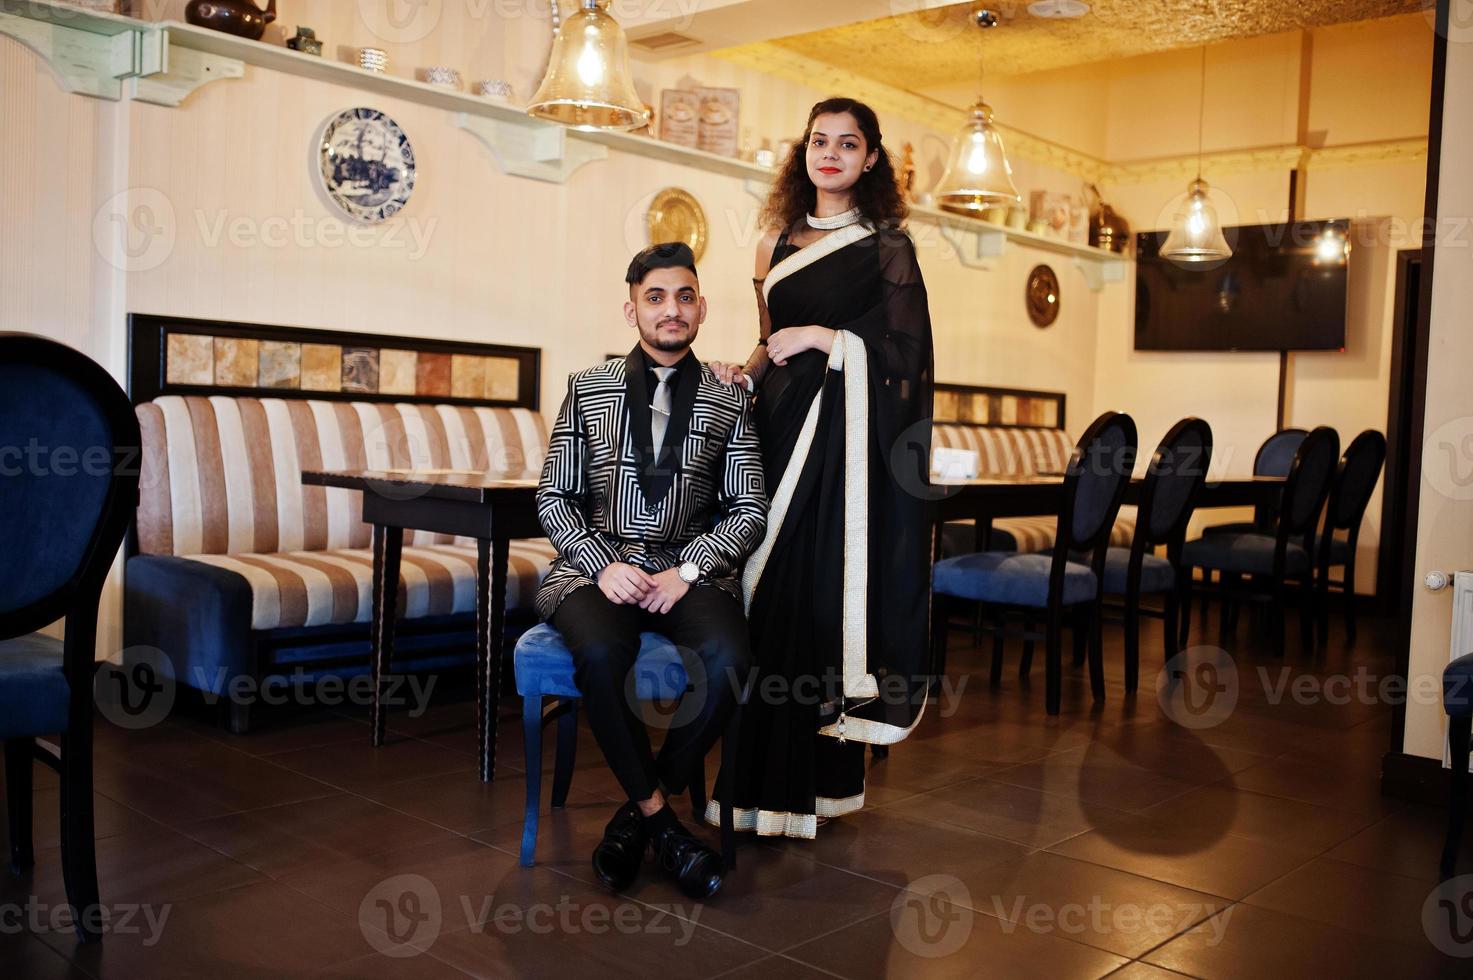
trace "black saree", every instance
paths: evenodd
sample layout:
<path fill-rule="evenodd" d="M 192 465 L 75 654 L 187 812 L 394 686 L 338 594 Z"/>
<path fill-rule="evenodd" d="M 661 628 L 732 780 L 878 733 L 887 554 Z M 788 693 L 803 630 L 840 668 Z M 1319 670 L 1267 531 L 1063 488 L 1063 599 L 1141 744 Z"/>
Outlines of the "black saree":
<path fill-rule="evenodd" d="M 737 826 L 763 834 L 814 837 L 818 817 L 840 816 L 863 806 L 864 745 L 899 742 L 914 727 L 924 707 L 929 598 L 930 523 L 924 485 L 930 440 L 932 345 L 926 295 L 912 242 L 903 232 L 855 224 L 837 230 L 799 250 L 781 240 L 761 292 L 772 330 L 815 323 L 838 331 L 831 354 L 810 350 L 769 368 L 757 396 L 756 416 L 771 504 L 766 538 L 748 561 L 743 583 L 758 670 L 743 718 L 735 782 Z"/>

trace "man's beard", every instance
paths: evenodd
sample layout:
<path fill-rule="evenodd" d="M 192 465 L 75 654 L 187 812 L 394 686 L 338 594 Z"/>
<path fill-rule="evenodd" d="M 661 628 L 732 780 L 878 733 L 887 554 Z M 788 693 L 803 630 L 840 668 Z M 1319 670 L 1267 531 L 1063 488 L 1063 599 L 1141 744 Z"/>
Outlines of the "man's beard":
<path fill-rule="evenodd" d="M 687 349 L 693 343 L 694 333 L 685 321 L 679 321 L 687 330 L 685 336 L 679 339 L 661 337 L 660 328 L 663 324 L 674 321 L 663 321 L 660 325 L 655 326 L 650 333 L 644 335 L 645 342 L 655 349 L 666 352 L 673 352 Z"/>

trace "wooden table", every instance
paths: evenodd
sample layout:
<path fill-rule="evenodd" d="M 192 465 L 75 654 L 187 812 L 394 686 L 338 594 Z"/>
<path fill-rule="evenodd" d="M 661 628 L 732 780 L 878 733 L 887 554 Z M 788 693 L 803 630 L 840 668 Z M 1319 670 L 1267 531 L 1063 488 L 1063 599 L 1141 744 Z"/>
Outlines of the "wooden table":
<path fill-rule="evenodd" d="M 544 536 L 535 508 L 536 481 L 468 471 L 364 471 L 303 471 L 302 483 L 360 491 L 363 495 L 363 519 L 373 525 L 373 614 L 371 632 L 371 668 L 372 676 L 371 737 L 374 747 L 383 745 L 385 717 L 382 701 L 392 654 L 403 535 L 406 528 L 474 537 L 478 544 L 476 604 L 477 743 L 480 780 L 488 783 L 494 779 L 497 705 L 504 640 L 508 552 L 510 539 Z"/>

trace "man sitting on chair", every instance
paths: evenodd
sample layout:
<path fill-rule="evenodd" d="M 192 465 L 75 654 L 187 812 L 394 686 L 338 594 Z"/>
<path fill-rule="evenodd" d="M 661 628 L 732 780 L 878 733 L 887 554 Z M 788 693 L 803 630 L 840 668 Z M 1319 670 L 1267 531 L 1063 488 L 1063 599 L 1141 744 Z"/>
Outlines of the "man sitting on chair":
<path fill-rule="evenodd" d="M 551 436 L 537 496 L 539 517 L 558 554 L 537 596 L 538 612 L 558 630 L 575 661 L 575 677 L 593 733 L 629 801 L 615 813 L 592 857 L 599 880 L 617 891 L 633 883 L 648 845 L 686 893 L 699 900 L 716 893 L 724 874 L 720 855 L 679 823 L 666 798 L 686 789 L 690 775 L 725 728 L 751 660 L 738 572 L 764 535 L 767 507 L 760 453 L 745 390 L 720 381 L 690 350 L 706 312 L 689 246 L 678 243 L 651 246 L 632 259 L 626 278 L 630 291 L 624 314 L 640 341 L 628 355 L 573 375 Z M 670 729 L 656 758 L 629 683 L 643 631 L 660 632 L 682 650 L 694 686 L 678 715 L 690 719 Z"/>

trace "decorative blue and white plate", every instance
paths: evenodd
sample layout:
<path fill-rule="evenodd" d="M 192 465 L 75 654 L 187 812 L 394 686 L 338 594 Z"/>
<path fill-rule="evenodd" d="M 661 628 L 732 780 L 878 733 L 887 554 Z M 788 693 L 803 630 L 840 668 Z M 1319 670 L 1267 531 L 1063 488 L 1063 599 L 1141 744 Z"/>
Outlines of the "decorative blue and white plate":
<path fill-rule="evenodd" d="M 390 218 L 407 204 L 415 185 L 415 160 L 411 142 L 397 123 L 381 111 L 368 108 L 354 108 L 338 113 L 327 121 L 320 144 L 318 156 L 323 186 L 330 199 L 350 217 L 366 223 L 378 223 Z"/>

